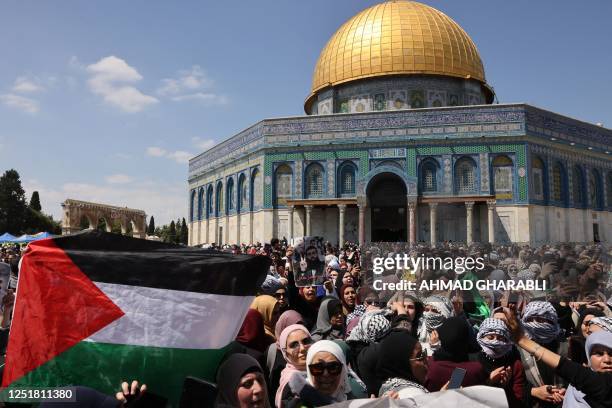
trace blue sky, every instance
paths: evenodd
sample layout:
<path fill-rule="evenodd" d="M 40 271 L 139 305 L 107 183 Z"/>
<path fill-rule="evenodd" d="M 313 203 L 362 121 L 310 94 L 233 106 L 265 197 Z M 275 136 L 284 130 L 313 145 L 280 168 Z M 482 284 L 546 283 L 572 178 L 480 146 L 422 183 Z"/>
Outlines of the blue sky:
<path fill-rule="evenodd" d="M 187 158 L 264 118 L 301 115 L 318 54 L 332 34 L 346 20 L 377 1 L 356 0 L 264 1 L 189 1 L 179 2 L 106 0 L 98 2 L 76 1 L 4 1 L 0 6 L 0 33 L 3 61 L 0 67 L 0 169 L 15 168 L 20 172 L 28 198 L 33 190 L 40 191 L 43 210 L 59 218 L 63 199 L 74 198 L 143 209 L 160 224 L 187 214 Z M 525 102 L 575 118 L 612 127 L 612 41 L 612 1 L 595 0 L 584 3 L 554 0 L 451 0 L 425 1 L 447 14 L 466 30 L 480 50 L 489 83 L 494 87 L 501 103 Z"/>

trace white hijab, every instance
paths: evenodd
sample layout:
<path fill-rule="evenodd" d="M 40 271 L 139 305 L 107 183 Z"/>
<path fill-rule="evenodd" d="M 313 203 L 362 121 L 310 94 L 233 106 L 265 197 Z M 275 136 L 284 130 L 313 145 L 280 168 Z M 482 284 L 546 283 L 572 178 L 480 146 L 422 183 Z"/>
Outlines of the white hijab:
<path fill-rule="evenodd" d="M 335 342 L 328 340 L 321 340 L 316 342 L 309 348 L 306 359 L 307 369 L 307 377 L 308 383 L 314 387 L 314 379 L 310 371 L 309 366 L 318 352 L 328 352 L 335 356 L 338 361 L 343 365 L 342 371 L 340 374 L 341 378 L 338 387 L 334 393 L 330 396 L 335 402 L 339 402 L 347 400 L 347 395 L 351 390 L 348 377 L 347 366 L 343 351 Z"/>

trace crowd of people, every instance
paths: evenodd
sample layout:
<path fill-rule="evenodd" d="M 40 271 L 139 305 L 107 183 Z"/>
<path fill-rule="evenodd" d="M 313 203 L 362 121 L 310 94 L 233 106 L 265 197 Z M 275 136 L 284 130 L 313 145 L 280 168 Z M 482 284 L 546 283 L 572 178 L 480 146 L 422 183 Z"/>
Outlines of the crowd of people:
<path fill-rule="evenodd" d="M 302 286 L 295 278 L 294 248 L 285 240 L 274 239 L 268 245 L 210 246 L 215 249 L 270 257 L 273 265 L 245 317 L 238 334 L 218 370 L 216 383 L 201 406 L 266 408 L 320 407 L 352 399 L 379 398 L 403 399 L 446 390 L 455 370 L 462 369 L 461 387 L 484 385 L 502 389 L 509 407 L 612 407 L 612 272 L 609 261 L 612 251 L 600 245 L 548 245 L 540 246 L 442 243 L 438 246 L 379 243 L 364 247 L 348 243 L 339 248 L 326 243 L 321 259 L 325 266 L 324 284 L 319 286 Z M 545 282 L 547 290 L 511 292 L 507 291 L 403 291 L 375 290 L 373 284 L 378 278 L 387 282 L 416 281 L 490 280 L 534 280 Z M 445 258 L 471 257 L 484 259 L 484 268 L 459 274 L 451 268 L 390 269 L 381 274 L 372 273 L 376 257 L 392 258 L 398 254 Z M 124 384 L 116 399 L 131 405 L 140 401 L 129 397 L 144 390 L 136 383 Z"/>

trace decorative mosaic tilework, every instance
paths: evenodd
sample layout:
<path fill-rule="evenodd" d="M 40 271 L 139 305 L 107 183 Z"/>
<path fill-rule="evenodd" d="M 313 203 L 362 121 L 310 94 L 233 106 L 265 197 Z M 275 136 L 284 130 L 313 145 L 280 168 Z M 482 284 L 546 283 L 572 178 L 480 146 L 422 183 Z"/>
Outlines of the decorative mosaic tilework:
<path fill-rule="evenodd" d="M 442 155 L 443 181 L 443 189 L 444 193 L 451 193 L 453 188 L 452 177 L 452 155 Z"/>
<path fill-rule="evenodd" d="M 417 175 L 416 164 L 416 157 L 417 153 L 415 148 L 408 148 L 407 151 L 407 173 L 409 177 L 416 177 Z"/>
<path fill-rule="evenodd" d="M 295 165 L 295 175 L 294 173 L 295 181 L 295 190 L 294 194 L 297 196 L 301 195 L 302 189 L 302 172 L 303 164 L 302 160 L 296 160 Z"/>
<path fill-rule="evenodd" d="M 427 95 L 428 102 L 427 106 L 432 107 L 441 107 L 447 105 L 447 95 L 446 91 L 436 90 L 428 90 Z"/>
<path fill-rule="evenodd" d="M 489 184 L 489 175 L 488 154 L 486 153 L 480 153 L 479 156 L 480 165 L 481 181 L 481 191 L 484 192 L 490 191 Z"/>
<path fill-rule="evenodd" d="M 389 93 L 388 109 L 392 110 L 395 109 L 403 109 L 407 107 L 407 92 L 404 90 L 391 90 Z"/>
<path fill-rule="evenodd" d="M 334 182 L 336 173 L 335 170 L 335 163 L 334 159 L 328 159 L 326 164 L 327 182 L 327 195 L 331 197 L 335 195 L 335 184 Z"/>

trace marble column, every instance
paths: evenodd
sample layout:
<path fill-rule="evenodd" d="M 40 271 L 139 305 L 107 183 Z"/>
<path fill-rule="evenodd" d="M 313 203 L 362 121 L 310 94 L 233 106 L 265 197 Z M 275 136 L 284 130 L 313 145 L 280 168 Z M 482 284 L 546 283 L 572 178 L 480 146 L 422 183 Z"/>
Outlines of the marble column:
<path fill-rule="evenodd" d="M 240 246 L 241 244 L 241 214 L 238 210 L 236 213 L 237 224 L 236 233 L 236 244 Z"/>
<path fill-rule="evenodd" d="M 436 224 L 437 226 L 437 209 L 438 203 L 432 202 L 434 203 L 429 203 L 430 211 L 430 243 L 433 248 L 436 245 L 437 241 Z"/>
<path fill-rule="evenodd" d="M 417 206 L 417 201 L 409 201 L 408 204 L 409 217 L 408 218 L 408 240 L 411 246 L 416 244 L 416 224 L 415 213 Z"/>
<path fill-rule="evenodd" d="M 294 207 L 293 205 L 289 205 L 287 206 L 288 214 L 288 230 L 287 235 L 288 235 L 287 239 L 290 243 L 293 237 L 293 233 L 294 213 Z"/>
<path fill-rule="evenodd" d="M 488 214 L 488 242 L 490 243 L 494 243 L 495 239 L 495 221 L 494 217 L 496 202 L 496 200 L 487 200 Z"/>
<path fill-rule="evenodd" d="M 359 214 L 359 245 L 364 247 L 365 243 L 365 217 L 366 205 L 364 204 L 358 204 Z"/>
<path fill-rule="evenodd" d="M 311 214 L 313 209 L 313 205 L 305 205 L 306 217 L 305 237 L 306 236 L 310 236 L 311 234 Z"/>
<path fill-rule="evenodd" d="M 465 201 L 466 213 L 466 241 L 467 245 L 471 245 L 473 242 L 473 210 L 475 202 L 473 201 Z"/>
<path fill-rule="evenodd" d="M 339 247 L 342 247 L 344 243 L 345 220 L 345 216 L 346 204 L 338 204 L 339 216 L 339 228 L 338 237 Z"/>

